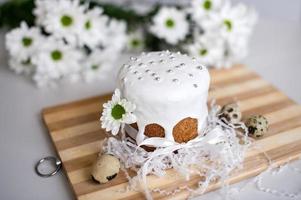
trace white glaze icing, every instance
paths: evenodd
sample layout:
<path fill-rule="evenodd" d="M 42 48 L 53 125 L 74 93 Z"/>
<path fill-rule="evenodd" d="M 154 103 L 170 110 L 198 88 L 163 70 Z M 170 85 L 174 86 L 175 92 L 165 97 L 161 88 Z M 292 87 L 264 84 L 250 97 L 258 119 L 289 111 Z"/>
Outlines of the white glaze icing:
<path fill-rule="evenodd" d="M 144 132 L 145 126 L 152 123 L 156 123 L 163 127 L 165 131 L 165 138 L 174 141 L 172 133 L 173 128 L 178 122 L 187 117 L 196 118 L 198 121 L 198 129 L 199 133 L 203 126 L 208 113 L 207 106 L 207 100 L 210 78 L 207 68 L 200 64 L 197 59 L 178 53 L 172 53 L 168 51 L 156 52 L 144 53 L 137 57 L 132 57 L 129 62 L 123 65 L 118 74 L 118 88 L 121 90 L 122 96 L 136 105 L 136 109 L 134 112 L 137 118 L 137 123 L 139 131 L 136 135 L 136 143 L 141 143 L 145 138 Z"/>

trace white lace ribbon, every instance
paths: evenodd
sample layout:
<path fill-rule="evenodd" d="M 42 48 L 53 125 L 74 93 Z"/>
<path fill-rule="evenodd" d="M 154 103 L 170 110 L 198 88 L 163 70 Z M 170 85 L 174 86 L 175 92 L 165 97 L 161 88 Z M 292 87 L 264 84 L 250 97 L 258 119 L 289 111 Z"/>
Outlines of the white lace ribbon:
<path fill-rule="evenodd" d="M 172 147 L 172 149 L 187 147 L 187 148 L 201 145 L 204 143 L 212 144 L 216 144 L 220 142 L 224 142 L 225 140 L 225 135 L 224 131 L 222 131 L 220 127 L 216 127 L 206 135 L 198 135 L 195 139 L 191 140 L 186 143 L 181 143 L 181 144 L 174 141 L 169 140 L 165 138 L 155 137 L 148 138 L 141 142 L 138 146 L 144 146 L 142 145 L 148 146 L 157 147 L 165 147 L 165 150 L 170 150 L 166 147 Z"/>

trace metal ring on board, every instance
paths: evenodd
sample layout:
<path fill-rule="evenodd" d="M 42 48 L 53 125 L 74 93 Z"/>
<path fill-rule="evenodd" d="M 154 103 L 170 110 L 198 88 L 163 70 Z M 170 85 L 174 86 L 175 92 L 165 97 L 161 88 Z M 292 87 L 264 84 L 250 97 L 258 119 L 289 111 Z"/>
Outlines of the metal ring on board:
<path fill-rule="evenodd" d="M 51 156 L 47 156 L 49 157 L 45 157 L 39 160 L 35 166 L 35 170 L 37 174 L 38 175 L 42 177 L 50 177 L 54 175 L 58 172 L 60 171 L 62 164 L 62 163 L 58 158 Z M 51 161 L 51 163 L 55 164 L 56 168 L 54 171 L 47 173 L 43 173 L 39 170 L 39 166 L 44 162 L 46 161 Z"/>

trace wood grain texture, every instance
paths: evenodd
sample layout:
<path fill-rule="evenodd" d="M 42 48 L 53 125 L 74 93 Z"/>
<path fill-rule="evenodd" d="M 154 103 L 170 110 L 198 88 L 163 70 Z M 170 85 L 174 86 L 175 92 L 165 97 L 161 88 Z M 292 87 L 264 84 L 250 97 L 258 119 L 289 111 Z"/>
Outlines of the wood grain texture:
<path fill-rule="evenodd" d="M 244 117 L 255 114 L 262 114 L 266 116 L 270 124 L 269 132 L 263 137 L 255 141 L 255 147 L 249 150 L 245 159 L 243 169 L 234 172 L 229 181 L 231 184 L 253 176 L 257 175 L 268 167 L 268 162 L 263 152 L 266 152 L 275 164 L 279 165 L 290 161 L 299 158 L 301 154 L 301 107 L 294 102 L 251 70 L 242 66 L 236 66 L 230 69 L 220 70 L 211 70 L 211 84 L 209 94 L 209 100 L 216 99 L 217 103 L 221 105 L 235 101 L 239 103 Z M 63 162 L 64 168 L 77 199 L 81 200 L 116 199 L 144 199 L 143 194 L 135 191 L 125 193 L 119 191 L 126 187 L 127 181 L 124 174 L 121 171 L 116 178 L 106 184 L 100 185 L 93 182 L 90 178 L 91 165 L 101 148 L 101 145 L 106 136 L 105 132 L 101 129 L 99 120 L 102 104 L 111 98 L 111 94 L 95 97 L 53 107 L 47 108 L 43 110 L 43 118 L 58 154 Z M 152 176 L 148 176 L 148 182 L 151 188 L 161 188 L 167 190 L 172 190 L 179 186 L 186 185 L 191 187 L 195 187 L 200 178 L 196 176 L 187 181 L 182 177 L 177 175 L 174 170 L 169 170 L 164 178 L 159 178 Z M 175 196 L 162 196 L 157 193 L 152 194 L 157 199 L 185 199 L 189 195 L 187 191 L 181 191 Z M 219 183 L 212 183 L 208 189 L 208 191 L 216 189 L 220 186 Z"/>

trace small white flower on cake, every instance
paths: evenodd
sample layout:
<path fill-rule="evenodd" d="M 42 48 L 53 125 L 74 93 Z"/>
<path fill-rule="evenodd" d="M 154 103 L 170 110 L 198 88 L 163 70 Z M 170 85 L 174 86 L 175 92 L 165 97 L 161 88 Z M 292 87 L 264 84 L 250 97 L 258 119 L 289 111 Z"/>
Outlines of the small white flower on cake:
<path fill-rule="evenodd" d="M 115 53 L 108 50 L 103 50 L 95 49 L 85 60 L 84 59 L 82 72 L 83 78 L 86 82 L 91 82 L 95 80 L 100 80 L 106 78 L 113 64 L 112 57 L 111 55 Z"/>
<path fill-rule="evenodd" d="M 138 52 L 142 51 L 145 45 L 144 42 L 145 42 L 144 40 L 144 36 L 142 30 L 137 30 L 137 31 L 129 33 L 128 35 L 127 48 L 129 51 Z"/>
<path fill-rule="evenodd" d="M 106 39 L 106 37 L 104 31 L 106 28 L 108 21 L 108 17 L 102 15 L 103 10 L 99 8 L 96 7 L 91 10 L 86 11 L 84 17 L 82 26 L 82 30 L 79 31 L 79 38 L 80 46 L 86 45 L 91 48 L 95 48 L 96 47 L 102 42 Z"/>
<path fill-rule="evenodd" d="M 68 42 L 71 44 L 76 45 L 78 41 L 78 37 L 79 31 L 83 30 L 82 27 L 84 19 L 84 7 L 79 5 L 79 1 L 77 0 L 68 1 L 64 0 L 61 0 L 53 2 L 56 3 L 55 8 L 51 10 L 48 10 L 48 12 L 45 17 L 43 24 L 47 32 L 53 34 L 54 37 L 59 38 L 63 38 Z"/>
<path fill-rule="evenodd" d="M 103 110 L 101 118 L 100 117 L 101 123 L 101 127 L 105 129 L 108 133 L 110 130 L 113 135 L 117 135 L 119 131 L 122 124 L 131 124 L 136 122 L 136 116 L 132 112 L 136 109 L 135 104 L 132 103 L 125 99 L 121 99 L 120 89 L 116 89 L 112 97 L 112 100 L 108 101 L 107 103 L 103 104 Z"/>
<path fill-rule="evenodd" d="M 38 49 L 40 44 L 41 44 L 42 37 L 38 28 L 29 28 L 25 22 L 22 22 L 20 27 L 12 30 L 6 36 L 6 47 L 9 52 L 10 56 L 12 56 L 12 57 L 20 62 L 27 62 L 27 60 L 30 60 L 30 57 L 35 54 Z"/>
<path fill-rule="evenodd" d="M 82 58 L 82 53 L 73 47 L 64 43 L 64 41 L 56 39 L 52 37 L 48 37 L 46 42 L 41 47 L 39 53 L 32 57 L 32 62 L 36 67 L 36 74 L 44 75 L 42 77 L 47 76 L 47 79 L 58 79 L 79 72 L 81 67 L 80 62 Z"/>
<path fill-rule="evenodd" d="M 175 45 L 180 41 L 184 39 L 188 32 L 189 28 L 188 22 L 186 18 L 186 14 L 184 12 L 172 7 L 168 8 L 169 7 L 165 7 L 160 9 L 158 13 L 154 16 L 152 26 L 150 27 L 150 31 L 159 38 L 162 39 L 166 40 L 166 42 L 170 44 Z"/>

